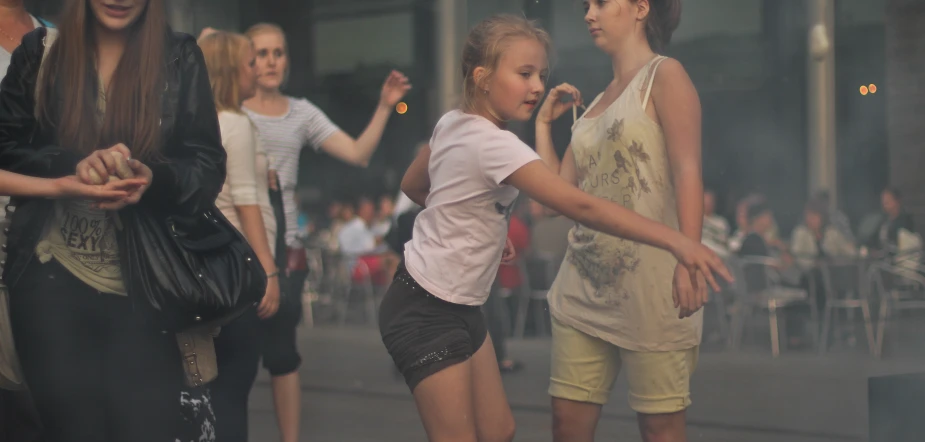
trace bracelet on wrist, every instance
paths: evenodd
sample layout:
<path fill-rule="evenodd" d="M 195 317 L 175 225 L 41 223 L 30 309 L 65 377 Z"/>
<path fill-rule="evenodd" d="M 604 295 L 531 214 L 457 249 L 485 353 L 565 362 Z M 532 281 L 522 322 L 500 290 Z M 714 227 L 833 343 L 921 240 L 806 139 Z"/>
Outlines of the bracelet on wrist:
<path fill-rule="evenodd" d="M 267 274 L 267 279 L 277 277 L 279 276 L 279 272 L 277 269 L 277 271 L 270 273 Z"/>

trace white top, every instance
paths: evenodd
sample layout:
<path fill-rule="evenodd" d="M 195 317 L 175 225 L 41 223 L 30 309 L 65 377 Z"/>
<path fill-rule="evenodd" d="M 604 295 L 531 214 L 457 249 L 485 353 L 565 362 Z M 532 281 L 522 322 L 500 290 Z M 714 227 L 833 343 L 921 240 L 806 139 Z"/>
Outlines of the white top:
<path fill-rule="evenodd" d="M 397 220 L 399 216 L 411 210 L 419 209 L 419 206 L 410 199 L 407 195 L 400 191 L 396 199 L 395 206 L 393 214 L 393 218 Z"/>
<path fill-rule="evenodd" d="M 344 225 L 337 234 L 341 253 L 351 257 L 355 257 L 380 253 L 385 250 L 382 248 L 377 248 L 377 236 L 367 225 L 363 219 L 357 217 Z"/>
<path fill-rule="evenodd" d="M 6 75 L 10 65 L 11 61 L 12 54 L 4 48 L 0 46 L 0 78 Z M 34 28 L 44 27 L 35 17 L 30 15 Z"/>
<path fill-rule="evenodd" d="M 569 234 L 569 249 L 548 295 L 550 312 L 559 321 L 585 333 L 631 351 L 670 351 L 687 349 L 699 345 L 702 326 L 702 309 L 690 318 L 679 319 L 672 297 L 672 280 L 677 261 L 671 254 L 663 250 L 609 235 L 578 225 Z M 617 203 L 644 216 L 677 229 L 678 219 L 675 189 L 672 183 L 664 135 L 661 127 L 647 115 L 645 110 L 659 63 L 665 57 L 656 57 L 636 75 L 622 94 L 599 116 L 592 118 L 583 117 L 574 124 L 571 143 L 576 169 L 578 186 L 585 192 Z M 600 94 L 588 108 L 593 109 L 601 99 Z"/>
<path fill-rule="evenodd" d="M 246 112 L 257 127 L 262 144 L 271 159 L 270 168 L 277 171 L 281 183 L 286 229 L 286 244 L 290 247 L 298 246 L 298 207 L 295 200 L 295 191 L 297 186 L 300 155 L 303 147 L 307 145 L 318 151 L 325 140 L 339 130 L 320 109 L 307 100 L 289 97 L 289 111 L 281 116 L 268 116 L 259 114 L 245 108 Z"/>
<path fill-rule="evenodd" d="M 266 230 L 271 252 L 275 255 L 277 225 L 275 215 L 269 199 L 268 180 L 268 156 L 262 147 L 255 127 L 247 115 L 223 110 L 218 116 L 223 145 L 227 153 L 225 182 L 216 202 L 216 206 L 233 225 L 243 233 L 241 222 L 235 206 L 259 205 Z"/>
<path fill-rule="evenodd" d="M 479 306 L 486 301 L 500 262 L 514 201 L 519 194 L 518 189 L 501 183 L 518 169 L 533 161 L 540 160 L 539 156 L 513 133 L 499 128 L 484 118 L 454 110 L 444 115 L 436 125 L 430 144 L 431 154 L 428 166 L 431 187 L 425 208 L 415 219 L 412 239 L 405 247 L 406 266 L 409 273 L 421 287 L 440 299 L 457 304 Z"/>
<path fill-rule="evenodd" d="M 702 228 L 702 243 L 720 256 L 725 257 L 729 255 L 728 243 L 729 239 L 730 227 L 727 221 L 719 215 L 714 214 L 704 216 Z"/>

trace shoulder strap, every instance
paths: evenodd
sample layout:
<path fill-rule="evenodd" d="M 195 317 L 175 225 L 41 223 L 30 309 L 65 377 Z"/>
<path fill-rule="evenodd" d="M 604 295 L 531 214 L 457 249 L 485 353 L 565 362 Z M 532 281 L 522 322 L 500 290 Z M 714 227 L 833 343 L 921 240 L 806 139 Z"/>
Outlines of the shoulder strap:
<path fill-rule="evenodd" d="M 577 119 L 574 120 L 571 129 L 573 133 L 579 121 L 584 118 L 584 117 L 598 102 L 604 94 L 604 92 L 600 92 L 591 103 L 586 106 L 584 110 Z"/>
<path fill-rule="evenodd" d="M 40 17 L 35 16 L 36 20 L 44 27 L 51 29 L 55 29 L 55 25 L 48 21 Z"/>
<path fill-rule="evenodd" d="M 654 82 L 655 75 L 660 63 L 664 61 L 667 57 L 663 56 L 659 56 L 653 60 L 652 65 L 650 69 L 649 78 L 645 95 L 642 104 L 643 110 L 647 109 L 648 102 L 650 97 Z"/>

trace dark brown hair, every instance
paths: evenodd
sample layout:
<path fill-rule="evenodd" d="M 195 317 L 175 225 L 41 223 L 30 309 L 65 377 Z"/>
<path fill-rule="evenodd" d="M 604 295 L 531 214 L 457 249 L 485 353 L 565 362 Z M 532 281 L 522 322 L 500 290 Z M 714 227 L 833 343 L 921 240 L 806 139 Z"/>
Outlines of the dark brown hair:
<path fill-rule="evenodd" d="M 903 196 L 901 190 L 897 187 L 889 186 L 885 188 L 884 187 L 883 193 L 888 193 L 897 201 L 901 203 L 902 202 L 902 198 Z"/>
<path fill-rule="evenodd" d="M 142 160 L 159 158 L 161 148 L 160 122 L 165 81 L 167 26 L 164 0 L 149 0 L 137 21 L 129 28 L 126 48 L 113 74 L 105 105 L 105 115 L 101 122 L 98 117 L 99 77 L 97 70 L 96 19 L 90 7 L 90 0 L 66 0 L 59 25 L 59 35 L 50 49 L 38 81 L 39 89 L 36 105 L 36 117 L 40 125 L 54 128 L 60 145 L 85 153 L 123 142 L 131 151 L 133 156 Z"/>
<path fill-rule="evenodd" d="M 829 218 L 830 210 L 827 204 L 822 200 L 817 198 L 809 201 L 805 207 L 805 212 L 815 213 L 820 217 L 822 226 L 827 226 L 829 223 Z"/>
<path fill-rule="evenodd" d="M 661 52 L 665 50 L 670 42 L 673 33 L 680 24 L 681 14 L 681 0 L 648 0 L 650 6 L 648 15 L 645 24 L 645 31 L 647 39 L 652 50 L 656 52 Z M 639 0 L 632 0 L 634 4 Z"/>

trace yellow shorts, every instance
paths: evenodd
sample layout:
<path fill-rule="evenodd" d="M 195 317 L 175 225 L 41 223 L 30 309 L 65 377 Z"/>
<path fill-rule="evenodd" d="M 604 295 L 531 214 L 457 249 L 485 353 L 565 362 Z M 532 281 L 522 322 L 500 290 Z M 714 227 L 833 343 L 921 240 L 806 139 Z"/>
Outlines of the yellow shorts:
<path fill-rule="evenodd" d="M 629 386 L 629 404 L 634 411 L 644 414 L 669 414 L 685 410 L 690 404 L 690 379 L 698 360 L 699 346 L 684 350 L 661 352 L 639 352 L 623 349 L 603 340 L 588 335 L 552 319 L 552 355 L 549 393 L 552 397 L 587 403 L 605 404 L 620 371 L 625 367 Z"/>

